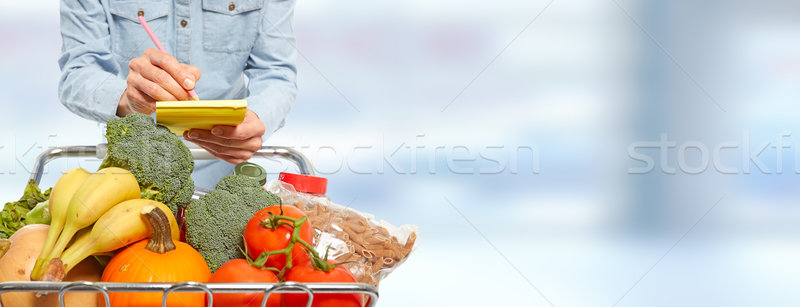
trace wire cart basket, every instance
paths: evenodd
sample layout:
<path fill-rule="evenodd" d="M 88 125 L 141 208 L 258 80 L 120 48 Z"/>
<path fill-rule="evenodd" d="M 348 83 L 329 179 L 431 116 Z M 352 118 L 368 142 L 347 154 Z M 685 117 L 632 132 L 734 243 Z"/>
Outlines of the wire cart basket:
<path fill-rule="evenodd" d="M 299 283 L 293 282 L 271 283 L 200 283 L 194 282 L 172 283 L 123 283 L 79 281 L 75 282 L 55 282 L 32 281 L 28 282 L 0 282 L 0 294 L 12 292 L 58 293 L 59 306 L 64 306 L 64 295 L 68 292 L 96 292 L 101 294 L 105 302 L 106 306 L 110 306 L 109 292 L 141 293 L 146 292 L 159 292 L 164 293 L 161 306 L 166 307 L 168 294 L 184 292 L 204 293 L 208 296 L 207 306 L 211 307 L 213 303 L 212 293 L 261 293 L 265 294 L 260 306 L 265 307 L 269 295 L 275 293 L 307 293 L 309 298 L 305 306 L 310 307 L 315 294 L 351 293 L 368 295 L 367 306 L 372 307 L 376 305 L 378 297 L 378 290 L 372 285 L 361 283 Z M 55 159 L 68 157 L 75 158 L 83 157 L 101 159 L 105 157 L 107 144 L 99 144 L 95 146 L 76 146 L 56 147 L 47 150 L 38 156 L 35 162 L 31 178 L 38 183 L 43 176 L 45 165 Z M 254 158 L 280 159 L 288 161 L 296 165 L 301 173 L 307 175 L 314 175 L 310 161 L 301 153 L 289 147 L 265 146 L 254 154 Z M 199 147 L 188 146 L 195 160 L 211 160 L 216 158 Z M 199 197 L 207 192 L 202 190 L 196 190 L 193 197 Z M 0 300 L 0 307 L 15 307 L 3 305 Z"/>

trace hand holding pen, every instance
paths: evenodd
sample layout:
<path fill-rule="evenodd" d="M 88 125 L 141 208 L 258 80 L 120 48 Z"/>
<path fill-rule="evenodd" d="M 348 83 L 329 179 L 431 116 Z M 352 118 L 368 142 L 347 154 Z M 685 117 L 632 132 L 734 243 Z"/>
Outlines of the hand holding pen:
<path fill-rule="evenodd" d="M 183 64 L 166 52 L 147 24 L 143 17 L 143 12 L 139 11 L 139 20 L 155 44 L 160 50 L 149 48 L 145 50 L 141 57 L 134 58 L 129 63 L 129 73 L 127 79 L 127 88 L 120 99 L 117 110 L 117 116 L 124 116 L 132 112 L 148 114 L 155 112 L 155 101 L 199 100 L 193 90 L 197 81 L 201 76 L 200 69 L 195 66 Z"/>

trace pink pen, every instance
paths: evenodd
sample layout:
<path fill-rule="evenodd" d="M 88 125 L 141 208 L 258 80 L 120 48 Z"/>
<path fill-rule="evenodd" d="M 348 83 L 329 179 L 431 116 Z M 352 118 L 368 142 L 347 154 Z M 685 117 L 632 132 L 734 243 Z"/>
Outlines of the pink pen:
<path fill-rule="evenodd" d="M 143 16 L 144 14 L 143 10 L 140 9 L 138 13 L 138 19 L 149 36 L 153 42 L 156 46 L 158 50 L 167 53 L 166 49 L 164 47 L 160 42 L 152 30 L 147 23 Z M 199 100 L 199 97 L 193 89 L 186 91 L 189 93 L 193 100 Z"/>

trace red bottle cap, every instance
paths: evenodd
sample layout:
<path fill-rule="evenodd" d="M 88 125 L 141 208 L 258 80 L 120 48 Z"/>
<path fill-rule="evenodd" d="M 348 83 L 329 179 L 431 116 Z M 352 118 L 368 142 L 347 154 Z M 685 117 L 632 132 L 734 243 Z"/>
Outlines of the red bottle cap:
<path fill-rule="evenodd" d="M 279 180 L 292 185 L 296 191 L 308 193 L 313 194 L 325 194 L 327 189 L 327 178 L 304 175 L 281 172 L 279 175 Z"/>

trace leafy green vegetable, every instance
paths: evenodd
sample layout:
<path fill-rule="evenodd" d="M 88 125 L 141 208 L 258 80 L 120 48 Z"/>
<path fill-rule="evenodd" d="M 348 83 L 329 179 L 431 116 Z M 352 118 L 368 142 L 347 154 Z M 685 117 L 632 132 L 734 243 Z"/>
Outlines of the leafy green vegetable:
<path fill-rule="evenodd" d="M 51 220 L 51 216 L 49 210 L 49 200 L 44 201 L 38 204 L 25 215 L 25 220 L 27 224 L 50 224 Z"/>
<path fill-rule="evenodd" d="M 186 238 L 188 243 L 200 252 L 213 272 L 229 260 L 245 257 L 241 251 L 243 247 L 242 237 L 245 226 L 252 216 L 258 211 L 269 206 L 280 204 L 280 198 L 272 193 L 262 190 L 260 183 L 256 180 L 246 176 L 236 175 L 225 176 L 216 186 L 216 190 L 210 192 L 199 199 L 192 201 L 185 211 L 186 221 Z"/>
<path fill-rule="evenodd" d="M 0 213 L 0 238 L 8 238 L 19 229 L 29 224 L 49 224 L 50 220 L 49 210 L 46 201 L 49 199 L 51 188 L 42 193 L 36 181 L 30 180 L 25 188 L 23 195 L 18 201 L 6 203 Z"/>
<path fill-rule="evenodd" d="M 178 207 L 183 207 L 191 200 L 194 184 L 190 177 L 195 162 L 189 150 L 177 136 L 172 133 L 165 127 L 156 124 L 150 116 L 142 114 L 131 114 L 123 118 L 114 119 L 107 122 L 106 136 L 108 143 L 108 152 L 100 167 L 104 168 L 113 166 L 127 169 L 135 176 L 140 185 L 142 198 L 155 200 L 165 204 L 175 213 Z"/>

